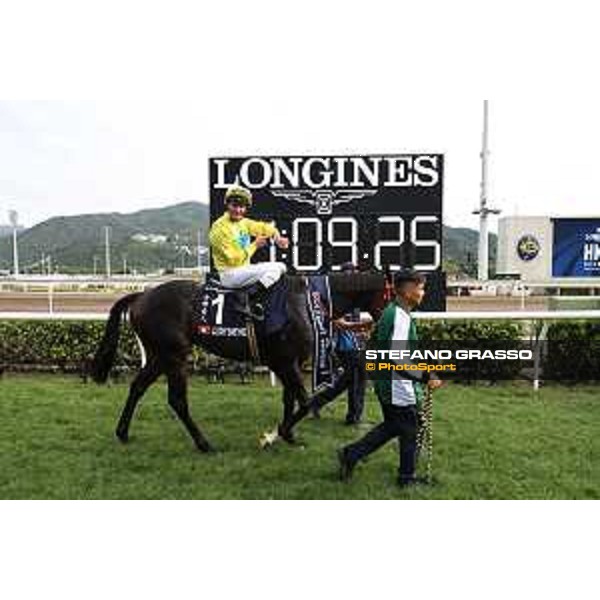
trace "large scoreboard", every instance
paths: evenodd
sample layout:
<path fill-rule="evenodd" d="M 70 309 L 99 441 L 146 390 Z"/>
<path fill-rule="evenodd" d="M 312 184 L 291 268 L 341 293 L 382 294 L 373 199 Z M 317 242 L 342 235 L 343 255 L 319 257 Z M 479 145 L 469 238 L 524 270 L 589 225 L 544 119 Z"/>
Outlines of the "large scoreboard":
<path fill-rule="evenodd" d="M 290 238 L 290 248 L 282 250 L 273 245 L 257 252 L 254 261 L 273 260 L 284 262 L 290 273 L 312 274 L 338 271 L 344 263 L 351 262 L 365 270 L 394 271 L 409 266 L 429 274 L 429 292 L 428 310 L 445 310 L 442 268 L 442 210 L 444 165 L 443 156 L 438 154 L 364 156 L 316 156 L 211 158 L 209 163 L 211 223 L 223 213 L 225 192 L 233 184 L 241 185 L 253 191 L 254 204 L 249 216 L 254 219 L 274 222 L 282 234 Z"/>

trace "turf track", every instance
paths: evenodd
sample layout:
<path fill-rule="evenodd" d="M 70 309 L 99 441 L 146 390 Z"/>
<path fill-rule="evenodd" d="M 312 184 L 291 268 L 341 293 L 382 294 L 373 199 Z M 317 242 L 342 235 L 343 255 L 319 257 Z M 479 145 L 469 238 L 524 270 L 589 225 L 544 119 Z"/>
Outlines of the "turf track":
<path fill-rule="evenodd" d="M 279 445 L 267 452 L 259 450 L 256 442 L 261 432 L 275 423 L 280 413 L 279 392 L 261 382 L 251 385 L 206 385 L 202 379 L 192 380 L 191 397 L 192 412 L 219 452 L 211 457 L 199 454 L 166 405 L 164 382 L 155 385 L 144 399 L 131 429 L 131 442 L 126 446 L 119 445 L 112 432 L 127 391 L 126 384 L 98 387 L 63 376 L 23 376 L 6 374 L 0 382 L 0 498 L 391 498 L 600 498 L 600 394 L 598 388 L 546 388 L 536 398 L 528 387 L 509 385 L 495 388 L 450 386 L 436 395 L 434 431 L 435 443 L 434 471 L 438 485 L 407 492 L 397 490 L 394 479 L 397 456 L 395 444 L 390 444 L 359 468 L 349 485 L 336 481 L 335 448 L 355 438 L 369 425 L 351 429 L 341 424 L 345 408 L 341 400 L 318 421 L 308 420 L 298 429 L 304 448 Z M 368 418 L 372 423 L 378 419 L 378 404 L 369 393 Z"/>

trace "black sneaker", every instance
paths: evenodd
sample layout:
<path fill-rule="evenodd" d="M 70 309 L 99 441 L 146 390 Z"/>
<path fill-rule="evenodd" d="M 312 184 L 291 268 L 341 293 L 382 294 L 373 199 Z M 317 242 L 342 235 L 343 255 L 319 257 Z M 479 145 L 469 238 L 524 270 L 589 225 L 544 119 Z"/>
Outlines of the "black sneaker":
<path fill-rule="evenodd" d="M 346 482 L 350 480 L 352 476 L 353 470 L 355 465 L 348 459 L 346 449 L 342 448 L 337 450 L 337 455 L 339 466 L 339 479 Z"/>

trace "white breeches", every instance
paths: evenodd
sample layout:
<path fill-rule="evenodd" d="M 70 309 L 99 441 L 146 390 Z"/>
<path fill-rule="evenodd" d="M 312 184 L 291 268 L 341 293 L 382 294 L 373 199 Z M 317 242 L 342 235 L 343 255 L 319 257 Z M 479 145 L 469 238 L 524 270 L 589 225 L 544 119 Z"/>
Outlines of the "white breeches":
<path fill-rule="evenodd" d="M 277 282 L 286 271 L 286 265 L 279 262 L 261 262 L 219 272 L 220 282 L 226 287 L 239 288 L 251 285 L 258 282 L 268 288 Z"/>

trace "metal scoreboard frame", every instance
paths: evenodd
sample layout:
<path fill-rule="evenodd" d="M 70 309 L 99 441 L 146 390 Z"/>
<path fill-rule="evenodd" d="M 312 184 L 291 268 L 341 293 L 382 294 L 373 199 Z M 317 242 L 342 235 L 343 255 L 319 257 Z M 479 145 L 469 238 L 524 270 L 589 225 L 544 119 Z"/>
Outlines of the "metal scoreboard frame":
<path fill-rule="evenodd" d="M 428 274 L 428 291 L 423 310 L 445 311 L 445 279 L 442 271 L 443 241 L 442 229 L 444 157 L 440 154 L 383 154 L 366 156 L 290 156 L 218 157 L 209 159 L 210 203 L 211 224 L 223 214 L 225 192 L 233 184 L 241 185 L 252 191 L 254 202 L 248 216 L 253 219 L 274 222 L 282 234 L 290 237 L 290 248 L 284 252 L 273 244 L 258 251 L 253 262 L 274 260 L 284 262 L 289 273 L 312 274 L 338 271 L 344 263 L 352 262 L 363 270 L 380 271 L 388 270 L 395 271 L 409 266 Z"/>

